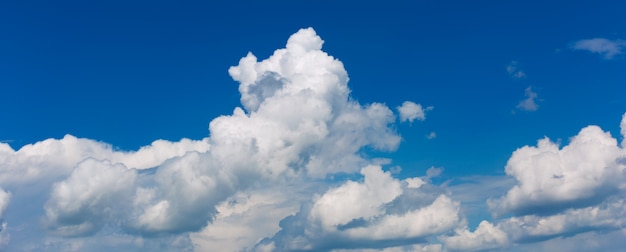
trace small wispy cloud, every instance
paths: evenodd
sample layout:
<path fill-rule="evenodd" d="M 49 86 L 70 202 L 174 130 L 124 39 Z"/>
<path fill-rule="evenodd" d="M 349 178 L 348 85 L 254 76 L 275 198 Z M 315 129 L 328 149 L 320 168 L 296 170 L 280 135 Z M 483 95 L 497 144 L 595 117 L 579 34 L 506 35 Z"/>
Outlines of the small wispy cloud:
<path fill-rule="evenodd" d="M 426 134 L 426 138 L 430 140 L 436 138 L 437 136 L 436 132 L 432 131 L 434 132 L 430 132 L 427 136 Z"/>
<path fill-rule="evenodd" d="M 507 67 L 506 69 L 508 74 L 513 78 L 516 79 L 520 79 L 526 77 L 526 73 L 518 67 L 519 63 L 516 61 L 511 61 Z"/>
<path fill-rule="evenodd" d="M 622 50 L 626 45 L 626 40 L 611 40 L 603 38 L 594 38 L 592 39 L 586 39 L 577 41 L 572 44 L 571 49 L 576 50 L 583 50 L 602 55 L 606 59 L 611 59 L 617 55 L 623 54 Z"/>
<path fill-rule="evenodd" d="M 426 178 L 429 179 L 435 177 L 437 177 L 442 174 L 442 173 L 444 169 L 443 167 L 438 167 L 432 166 L 427 170 L 427 174 Z"/>
<path fill-rule="evenodd" d="M 527 87 L 525 90 L 525 97 L 527 98 L 518 103 L 519 104 L 515 107 L 521 110 L 528 111 L 535 111 L 537 110 L 539 106 L 536 102 L 538 95 L 537 93 L 533 91 L 531 87 Z"/>

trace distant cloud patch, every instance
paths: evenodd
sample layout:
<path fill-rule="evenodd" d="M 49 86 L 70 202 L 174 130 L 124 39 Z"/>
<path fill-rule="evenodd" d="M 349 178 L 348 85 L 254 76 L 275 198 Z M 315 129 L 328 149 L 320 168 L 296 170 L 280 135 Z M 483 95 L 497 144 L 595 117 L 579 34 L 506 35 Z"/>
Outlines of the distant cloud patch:
<path fill-rule="evenodd" d="M 409 101 L 405 101 L 401 106 L 397 107 L 400 116 L 400 120 L 401 122 L 405 122 L 407 121 L 412 122 L 417 119 L 418 120 L 422 121 L 426 119 L 426 112 L 429 111 L 433 110 L 435 108 L 432 106 L 428 106 L 430 107 L 423 108 L 421 104 L 417 104 L 413 102 Z"/>
<path fill-rule="evenodd" d="M 525 90 L 525 95 L 526 99 L 520 101 L 516 107 L 517 109 L 525 111 L 536 111 L 539 107 L 537 103 L 537 99 L 538 95 L 537 93 L 533 91 L 531 87 L 527 87 Z"/>
<path fill-rule="evenodd" d="M 434 132 L 430 132 L 427 136 L 426 134 L 426 138 L 430 140 L 435 138 L 437 137 L 437 133 L 433 131 Z"/>
<path fill-rule="evenodd" d="M 574 50 L 579 50 L 588 51 L 594 53 L 599 54 L 606 59 L 611 59 L 615 56 L 623 54 L 623 48 L 626 47 L 626 40 L 611 40 L 604 38 L 594 38 L 592 39 L 586 39 L 577 41 L 572 44 L 571 48 Z"/>
<path fill-rule="evenodd" d="M 520 79 L 526 77 L 526 73 L 522 70 L 519 67 L 519 63 L 516 61 L 511 61 L 507 67 L 506 70 L 509 75 L 513 78 L 516 79 Z"/>

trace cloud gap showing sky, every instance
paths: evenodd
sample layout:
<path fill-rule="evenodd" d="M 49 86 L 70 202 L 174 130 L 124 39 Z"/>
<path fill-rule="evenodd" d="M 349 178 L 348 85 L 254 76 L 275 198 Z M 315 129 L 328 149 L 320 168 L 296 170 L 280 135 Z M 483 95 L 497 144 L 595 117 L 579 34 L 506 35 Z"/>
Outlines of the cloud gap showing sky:
<path fill-rule="evenodd" d="M 401 251 L 535 250 L 588 239 L 604 241 L 624 236 L 626 216 L 626 145 L 626 113 L 621 120 L 621 136 L 614 136 L 597 126 L 584 127 L 563 146 L 547 137 L 539 140 L 536 145 L 520 147 L 512 153 L 504 169 L 505 176 L 490 178 L 507 183 L 494 183 L 496 194 L 484 196 L 478 187 L 487 180 L 478 176 L 474 185 L 433 182 L 446 171 L 435 167 L 416 177 L 399 177 L 386 154 L 399 150 L 402 139 L 397 125 L 425 122 L 427 114 L 439 112 L 432 105 L 424 106 L 413 100 L 394 105 L 397 113 L 384 102 L 362 104 L 351 96 L 348 74 L 342 62 L 322 50 L 324 42 L 313 28 L 304 28 L 290 36 L 285 46 L 261 61 L 250 52 L 227 72 L 239 85 L 241 107 L 234 107 L 232 114 L 215 118 L 210 122 L 208 137 L 198 140 L 183 139 L 177 142 L 158 140 L 135 151 L 120 151 L 101 141 L 67 135 L 60 139 L 48 139 L 14 150 L 9 144 L 0 142 L 0 246 L 6 250 L 47 251 L 161 250 L 166 251 L 359 251 L 376 250 Z M 577 44 L 572 48 L 598 53 L 609 59 L 621 53 L 620 49 L 597 41 Z M 491 215 L 474 227 L 467 223 L 476 207 L 476 198 L 483 198 L 484 208 Z M 518 109 L 529 111 L 537 110 L 537 95 L 529 86 Z M 612 249 L 623 245 L 621 241 L 609 244 L 581 244 L 580 249 Z M 513 62 L 506 71 L 514 78 L 521 79 L 527 75 Z M 426 138 L 438 137 L 433 130 Z M 350 175 L 345 179 L 333 179 L 345 174 Z M 469 191 L 456 194 L 461 187 Z"/>

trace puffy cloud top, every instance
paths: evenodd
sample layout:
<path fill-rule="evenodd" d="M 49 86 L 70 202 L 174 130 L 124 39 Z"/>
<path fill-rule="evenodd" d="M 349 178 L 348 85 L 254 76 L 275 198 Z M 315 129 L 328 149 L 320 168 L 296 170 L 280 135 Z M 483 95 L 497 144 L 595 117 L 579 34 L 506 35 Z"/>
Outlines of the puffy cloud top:
<path fill-rule="evenodd" d="M 325 229 L 333 229 L 339 226 L 348 224 L 350 221 L 361 218 L 367 219 L 380 214 L 382 210 L 380 206 L 390 202 L 402 193 L 401 184 L 399 181 L 393 179 L 388 172 L 383 173 L 379 166 L 369 166 L 362 169 L 361 173 L 365 178 L 364 183 L 360 183 L 349 181 L 345 184 L 337 188 L 330 190 L 317 200 L 311 211 L 310 218 L 320 221 Z"/>
<path fill-rule="evenodd" d="M 465 251 L 484 250 L 502 247 L 507 245 L 509 241 L 506 233 L 487 221 L 481 221 L 475 232 L 471 232 L 466 229 L 457 230 L 455 236 L 445 237 L 442 238 L 448 249 L 453 250 Z"/>
<path fill-rule="evenodd" d="M 154 141 L 151 145 L 143 147 L 137 151 L 116 151 L 108 144 L 88 139 L 78 138 L 71 135 L 67 135 L 60 139 L 49 139 L 33 144 L 26 145 L 16 151 L 6 144 L 0 143 L 0 183 L 6 186 L 45 179 L 54 179 L 69 173 L 76 164 L 85 159 L 92 158 L 99 160 L 108 160 L 114 163 L 121 163 L 129 168 L 144 169 L 158 166 L 168 159 L 181 156 L 190 151 L 197 151 L 204 152 L 211 149 L 207 139 L 197 140 L 182 139 L 178 142 L 172 142 L 164 140 Z"/>
<path fill-rule="evenodd" d="M 328 173 L 343 172 L 354 172 L 361 166 L 366 164 L 362 158 L 355 154 L 361 147 L 368 146 L 383 150 L 392 150 L 398 147 L 401 138 L 387 126 L 395 120 L 393 112 L 384 105 L 376 103 L 364 106 L 350 99 L 347 74 L 341 62 L 320 50 L 323 42 L 313 29 L 307 28 L 299 31 L 289 38 L 287 48 L 276 50 L 272 56 L 260 62 L 250 53 L 239 61 L 239 65 L 229 68 L 229 74 L 240 83 L 241 101 L 247 113 L 237 107 L 232 116 L 219 117 L 210 123 L 211 139 L 214 146 L 212 153 L 221 157 L 232 156 L 231 147 L 221 149 L 221 146 L 248 146 L 238 152 L 249 152 L 248 159 L 252 159 L 264 169 L 280 175 L 284 171 L 297 172 L 301 169 L 292 169 L 296 163 L 313 176 L 323 176 Z"/>
<path fill-rule="evenodd" d="M 626 165 L 619 161 L 626 153 L 623 149 L 618 146 L 616 140 L 607 132 L 603 132 L 598 126 L 590 126 L 583 129 L 571 140 L 570 144 L 560 149 L 558 145 L 546 138 L 539 141 L 536 147 L 526 146 L 515 151 L 506 166 L 505 173 L 518 179 L 518 185 L 509 190 L 503 198 L 490 201 L 490 207 L 497 213 L 503 214 L 507 212 L 526 213 L 532 212 L 553 211 L 581 204 L 585 205 L 602 199 L 621 189 L 624 184 L 624 171 Z"/>

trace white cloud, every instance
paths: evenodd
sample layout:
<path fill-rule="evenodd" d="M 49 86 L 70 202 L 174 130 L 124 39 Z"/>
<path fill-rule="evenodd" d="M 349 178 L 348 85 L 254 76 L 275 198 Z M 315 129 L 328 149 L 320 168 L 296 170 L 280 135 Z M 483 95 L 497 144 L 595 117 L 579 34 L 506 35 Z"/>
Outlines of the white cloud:
<path fill-rule="evenodd" d="M 459 225 L 459 204 L 453 201 L 448 197 L 440 194 L 432 204 L 422 208 L 412 210 L 402 214 L 391 214 L 382 216 L 380 220 L 372 225 L 365 227 L 358 227 L 346 230 L 350 237 L 354 238 L 382 240 L 389 239 L 407 239 L 426 236 L 444 232 Z"/>
<path fill-rule="evenodd" d="M 506 167 L 506 173 L 517 181 L 512 188 L 507 178 L 488 180 L 480 193 L 492 195 L 506 187 L 507 194 L 489 201 L 491 211 L 506 218 L 483 222 L 471 232 L 463 214 L 474 213 L 477 186 L 436 186 L 430 180 L 442 172 L 441 167 L 428 169 L 425 176 L 399 179 L 382 169 L 392 161 L 363 152 L 364 147 L 382 151 L 394 151 L 401 141 L 395 130 L 396 114 L 382 103 L 360 104 L 349 96 L 348 77 L 342 63 L 321 50 L 323 42 L 311 28 L 300 30 L 289 38 L 286 46 L 260 62 L 250 53 L 228 72 L 238 82 L 243 108 L 234 108 L 233 114 L 212 119 L 209 128 L 210 137 L 197 141 L 186 139 L 176 142 L 159 140 L 136 151 L 119 151 L 104 143 L 67 135 L 61 139 L 49 139 L 14 150 L 6 143 L 0 143 L 0 216 L 4 220 L 0 234 L 0 247 L 7 250 L 56 251 L 112 250 L 120 251 L 165 250 L 184 251 L 214 249 L 229 251 L 246 250 L 343 250 L 430 251 L 502 248 L 594 230 L 618 230 L 624 223 L 624 151 L 610 135 L 593 126 L 584 129 L 563 149 L 545 138 L 535 147 L 524 147 L 514 152 Z M 425 112 L 433 108 L 406 101 L 398 110 L 401 122 L 425 119 Z M 533 105 L 537 95 L 528 88 L 527 95 Z M 622 120 L 622 134 L 626 134 L 626 114 Z M 389 168 L 399 173 L 398 165 Z"/>
<path fill-rule="evenodd" d="M 498 220 L 496 226 L 487 221 L 482 221 L 474 232 L 470 232 L 467 228 L 457 229 L 455 236 L 444 236 L 440 237 L 447 249 L 464 251 L 473 250 L 479 250 L 511 248 L 515 245 L 530 243 L 536 243 L 556 238 L 565 237 L 575 234 L 597 231 L 604 232 L 614 230 L 620 230 L 626 222 L 626 208 L 624 204 L 624 198 L 594 206 L 582 208 L 572 208 L 553 215 L 540 215 L 532 214 Z"/>
<path fill-rule="evenodd" d="M 51 196 L 45 207 L 46 215 L 49 222 L 48 226 L 58 234 L 65 236 L 80 236 L 95 233 L 112 218 L 118 218 L 128 212 L 119 202 L 127 202 L 132 200 L 132 193 L 137 174 L 135 170 L 130 170 L 120 164 L 114 165 L 107 161 L 102 162 L 92 159 L 86 159 L 77 166 L 68 179 L 53 185 Z"/>
<path fill-rule="evenodd" d="M 413 102 L 409 101 L 405 101 L 402 105 L 397 107 L 397 109 L 400 115 L 400 121 L 403 122 L 407 121 L 412 122 L 416 119 L 422 121 L 426 119 L 425 114 L 426 112 L 434 109 L 433 105 L 425 108 L 423 108 L 421 104 L 417 104 Z"/>
<path fill-rule="evenodd" d="M 620 229 L 626 222 L 626 210 L 623 199 L 607 202 L 597 206 L 593 206 L 581 208 L 576 208 L 568 209 L 560 213 L 546 216 L 538 215 L 527 215 L 519 217 L 512 217 L 501 221 L 498 225 L 499 228 L 507 232 L 512 239 L 520 242 L 524 242 L 538 240 L 546 240 L 553 237 L 595 230 L 603 230 Z"/>
<path fill-rule="evenodd" d="M 471 250 L 514 248 L 524 244 L 536 244 L 522 246 L 530 249 L 555 243 L 550 240 L 559 241 L 573 235 L 580 236 L 579 234 L 620 230 L 626 222 L 626 199 L 622 196 L 626 186 L 624 178 L 626 167 L 624 160 L 626 152 L 608 132 L 603 132 L 598 126 L 588 126 L 580 131 L 578 135 L 572 138 L 569 144 L 561 148 L 546 138 L 539 141 L 536 147 L 525 146 L 515 151 L 508 162 L 505 171 L 518 182 L 501 197 L 487 200 L 489 207 L 496 216 L 512 215 L 512 217 L 497 219 L 492 222 L 483 221 L 475 231 L 471 232 L 466 228 L 458 229 L 455 235 L 440 237 L 448 249 Z M 471 204 L 476 193 L 469 193 L 470 199 L 462 193 L 469 187 L 461 185 L 462 189 L 452 187 L 453 192 L 460 193 L 461 203 Z"/>
<path fill-rule="evenodd" d="M 1 249 L 5 248 L 10 241 L 10 236 L 7 231 L 7 224 L 6 222 L 2 222 L 2 224 L 0 224 L 0 249 Z"/>
<path fill-rule="evenodd" d="M 11 196 L 11 194 L 5 191 L 1 188 L 0 189 L 0 249 L 2 249 L 8 244 L 10 240 L 10 236 L 6 230 L 7 228 L 7 223 L 3 221 L 4 212 L 9 204 Z"/>
<path fill-rule="evenodd" d="M 505 167 L 506 174 L 514 177 L 519 181 L 517 185 L 510 189 L 504 197 L 490 201 L 489 205 L 496 213 L 503 214 L 508 212 L 525 213 L 552 211 L 580 205 L 588 205 L 601 200 L 609 196 L 624 185 L 623 181 L 624 177 L 623 172 L 626 166 L 620 159 L 626 152 L 617 145 L 617 140 L 607 132 L 603 132 L 598 126 L 588 126 L 580 131 L 578 135 L 573 138 L 569 144 L 561 149 L 558 145 L 545 138 L 539 141 L 537 147 L 525 146 L 515 151 Z"/>
<path fill-rule="evenodd" d="M 0 189 L 0 219 L 2 219 L 2 217 L 9 203 L 11 196 L 12 195 L 1 188 Z"/>
<path fill-rule="evenodd" d="M 201 230 L 217 214 L 216 205 L 258 181 L 274 180 L 283 176 L 290 177 L 304 175 L 323 176 L 329 173 L 354 171 L 358 165 L 368 162 L 357 153 L 364 145 L 385 150 L 397 148 L 399 137 L 387 126 L 394 121 L 394 114 L 384 105 L 375 103 L 364 107 L 348 98 L 347 76 L 340 62 L 320 51 L 321 40 L 312 29 L 304 29 L 289 38 L 287 49 L 279 49 L 270 58 L 258 63 L 251 53 L 241 60 L 239 66 L 229 69 L 234 79 L 241 81 L 242 101 L 249 112 L 236 108 L 231 116 L 221 116 L 210 122 L 210 147 L 201 152 L 188 152 L 181 156 L 174 157 L 162 163 L 153 176 L 137 182 L 137 186 L 132 186 L 136 179 L 127 183 L 134 197 L 132 205 L 127 203 L 111 203 L 121 209 L 132 209 L 132 219 L 122 219 L 121 226 L 134 232 L 151 234 L 176 233 Z M 66 191 L 80 193 L 71 200 L 87 201 L 90 206 L 99 206 L 98 202 L 91 201 L 114 191 L 103 192 L 92 195 L 81 195 L 83 189 L 79 183 L 67 182 Z M 101 216 L 99 208 L 71 211 L 71 218 Z M 145 149 L 149 153 L 136 152 L 149 160 L 155 147 Z M 61 197 L 52 197 L 47 206 L 55 206 Z M 52 222 L 59 222 L 50 209 L 47 215 Z M 87 222 L 89 231 L 96 231 L 99 226 Z M 76 169 L 68 181 L 78 180 L 73 175 L 81 169 Z M 109 188 L 101 178 L 103 188 Z M 72 228 L 64 225 L 58 229 Z"/>
<path fill-rule="evenodd" d="M 173 159 L 161 165 L 154 175 L 152 183 L 147 186 L 138 187 L 133 202 L 134 213 L 135 217 L 129 224 L 129 228 L 146 233 L 176 233 L 201 230 L 216 214 L 216 206 L 235 192 L 240 185 L 238 180 L 247 180 L 245 173 L 227 171 L 225 167 L 220 167 L 218 162 L 209 155 L 196 152 L 191 152 L 180 158 Z"/>
<path fill-rule="evenodd" d="M 459 215 L 460 208 L 459 203 L 452 200 L 444 194 L 442 189 L 427 183 L 428 177 L 418 178 L 408 178 L 403 181 L 392 178 L 390 173 L 382 171 L 379 166 L 369 166 L 362 169 L 363 182 L 348 181 L 338 187 L 332 188 L 314 200 L 310 208 L 304 208 L 297 214 L 281 221 L 281 231 L 261 244 L 273 244 L 279 250 L 323 250 L 365 248 L 369 246 L 381 248 L 377 244 L 390 244 L 386 246 L 397 247 L 409 246 L 417 241 L 424 242 L 426 238 L 449 231 L 462 225 L 463 221 Z"/>
<path fill-rule="evenodd" d="M 526 99 L 525 99 L 518 103 L 517 108 L 521 110 L 528 111 L 536 111 L 538 108 L 536 101 L 538 94 L 532 90 L 530 86 L 525 89 L 525 93 Z"/>
<path fill-rule="evenodd" d="M 626 45 L 626 41 L 622 40 L 611 40 L 603 38 L 595 38 L 591 39 L 587 39 L 581 40 L 574 42 L 571 48 L 575 50 L 583 50 L 602 55 L 606 59 L 611 59 L 615 56 L 623 53 L 622 50 Z"/>
<path fill-rule="evenodd" d="M 298 185 L 288 185 L 274 186 L 269 183 L 250 191 L 236 193 L 218 205 L 216 219 L 202 231 L 191 235 L 197 250 L 202 251 L 212 250 L 229 251 L 245 251 L 251 248 L 262 238 L 274 235 L 280 229 L 279 222 L 286 217 L 296 213 L 300 207 L 300 203 L 310 198 L 310 192 L 306 191 L 305 182 L 299 182 Z M 270 252 L 276 250 L 268 248 Z"/>
<path fill-rule="evenodd" d="M 61 139 L 49 139 L 14 150 L 8 144 L 0 143 L 0 182 L 6 190 L 13 192 L 5 216 L 9 223 L 21 227 L 9 230 L 15 241 L 8 244 L 8 250 L 26 247 L 35 250 L 80 250 L 88 247 L 133 250 L 163 246 L 187 251 L 195 244 L 206 247 L 218 246 L 226 250 L 251 248 L 264 237 L 269 237 L 278 231 L 286 232 L 280 221 L 304 206 L 312 194 L 325 192 L 330 185 L 314 181 L 324 181 L 329 174 L 357 172 L 360 167 L 381 163 L 380 159 L 366 156 L 360 151 L 366 146 L 383 151 L 394 151 L 401 141 L 393 126 L 397 116 L 383 103 L 361 105 L 349 96 L 348 77 L 342 63 L 320 50 L 323 42 L 311 28 L 300 30 L 289 38 L 286 48 L 277 50 L 269 58 L 259 62 L 251 53 L 240 60 L 239 65 L 230 68 L 229 73 L 240 85 L 242 108 L 235 108 L 232 115 L 215 118 L 209 125 L 210 137 L 197 141 L 185 139 L 178 142 L 158 140 L 140 150 L 128 152 L 115 150 L 108 144 L 67 135 Z M 393 203 L 406 207 L 407 189 L 408 183 L 390 177 L 378 169 L 368 168 L 364 191 L 360 182 L 347 189 L 361 191 L 366 197 L 358 197 L 352 202 L 361 207 L 334 222 L 325 211 L 345 202 L 329 200 L 332 204 L 314 211 L 324 216 L 324 224 L 334 225 L 357 218 L 378 217 L 377 228 L 383 230 L 396 221 L 423 219 L 441 207 L 454 214 L 459 206 L 444 195 L 432 206 L 412 209 L 386 216 L 387 210 L 380 208 Z M 446 229 L 457 221 L 457 215 L 441 217 L 449 222 L 431 224 L 435 231 L 421 227 L 405 226 L 410 234 L 426 235 Z M 291 196 L 290 183 L 311 187 L 301 191 L 307 197 Z M 426 110 L 419 107 L 419 111 L 409 111 L 406 120 L 422 119 Z M 263 184 L 273 189 L 264 193 L 254 189 Z M 430 203 L 435 202 L 435 195 L 421 200 Z M 370 197 L 379 200 L 368 206 Z M 270 217 L 261 212 L 274 212 Z M 259 247 L 272 245 L 264 242 Z M 33 223 L 33 218 L 43 219 Z"/>
<path fill-rule="evenodd" d="M 516 61 L 511 61 L 507 67 L 506 70 L 509 75 L 513 78 L 516 79 L 520 79 L 526 77 L 526 73 L 523 70 L 519 69 L 519 63 Z"/>
<path fill-rule="evenodd" d="M 56 179 L 69 175 L 73 167 L 84 159 L 91 158 L 99 160 L 108 160 L 114 163 L 122 163 L 129 168 L 145 169 L 158 166 L 168 159 L 184 155 L 187 151 L 197 151 L 204 152 L 209 149 L 208 139 L 198 140 L 182 139 L 178 142 L 171 142 L 164 140 L 154 141 L 151 145 L 143 147 L 139 150 L 134 152 L 116 151 L 108 144 L 92 140 L 67 135 L 60 139 L 49 139 L 33 144 L 26 145 L 16 151 L 7 144 L 0 143 L 0 183 L 9 188 L 15 185 L 35 182 L 40 183 L 44 180 Z"/>
<path fill-rule="evenodd" d="M 402 193 L 401 185 L 400 181 L 393 179 L 390 173 L 382 171 L 380 167 L 374 166 L 369 166 L 362 169 L 361 172 L 365 179 L 364 183 L 360 183 L 349 181 L 337 188 L 331 189 L 316 201 L 311 211 L 310 217 L 313 221 L 317 221 L 321 222 L 323 228 L 327 230 L 332 230 L 341 225 L 345 225 L 356 219 L 362 218 L 367 220 L 382 213 L 381 206 L 393 200 Z"/>
<path fill-rule="evenodd" d="M 470 232 L 467 228 L 456 230 L 456 234 L 454 236 L 444 237 L 441 238 L 448 249 L 453 250 L 469 251 L 478 250 L 484 250 L 496 248 L 500 248 L 509 244 L 508 237 L 506 233 L 487 221 L 482 221 L 474 232 Z"/>
<path fill-rule="evenodd" d="M 212 144 L 221 146 L 246 144 L 259 151 L 245 156 L 248 159 L 255 159 L 262 169 L 269 170 L 274 174 L 285 172 L 305 172 L 310 175 L 320 177 L 329 173 L 342 172 L 355 172 L 367 162 L 356 153 L 361 147 L 370 146 L 382 150 L 395 150 L 401 139 L 388 125 L 394 122 L 395 117 L 392 111 L 384 105 L 377 103 L 363 106 L 350 99 L 347 74 L 341 62 L 321 51 L 322 41 L 311 28 L 301 30 L 288 40 L 287 48 L 277 50 L 268 59 L 258 62 L 255 56 L 250 54 L 240 60 L 239 65 L 228 69 L 231 76 L 240 83 L 239 89 L 242 95 L 242 103 L 248 114 L 239 108 L 232 116 L 216 118 L 210 125 Z M 212 153 L 224 158 L 233 155 L 225 151 L 233 149 L 229 148 L 213 148 Z M 304 169 L 289 170 L 289 166 L 296 164 Z"/>
<path fill-rule="evenodd" d="M 473 183 L 450 186 L 454 199 L 459 199 L 467 213 L 482 215 L 476 202 L 506 187 L 510 187 L 502 197 L 487 199 L 488 206 L 496 218 L 492 221 L 482 221 L 473 233 L 466 227 L 457 229 L 454 235 L 439 236 L 446 248 L 452 250 L 473 250 L 502 249 L 519 251 L 538 250 L 547 250 L 567 240 L 580 245 L 567 250 L 580 251 L 607 248 L 618 248 L 611 244 L 583 243 L 571 237 L 595 237 L 594 240 L 606 240 L 607 232 L 613 238 L 626 223 L 626 201 L 624 197 L 626 165 L 626 150 L 618 145 L 616 139 L 596 126 L 587 126 L 571 139 L 570 143 L 562 148 L 546 138 L 539 140 L 537 146 L 525 146 L 515 151 L 506 165 L 505 173 L 516 180 L 512 187 L 504 180 L 496 177 L 472 179 Z M 483 188 L 485 178 L 491 188 L 481 191 L 473 187 Z M 502 219 L 497 216 L 508 216 Z"/>

